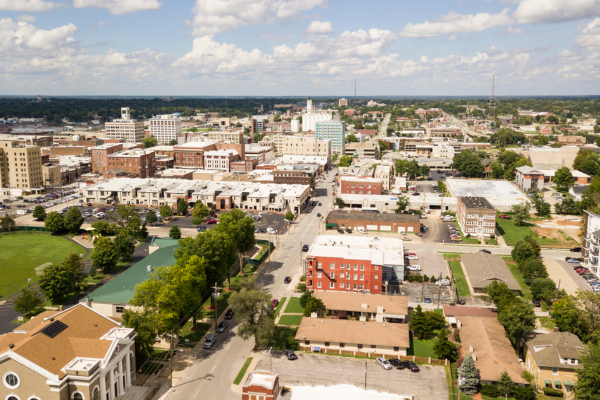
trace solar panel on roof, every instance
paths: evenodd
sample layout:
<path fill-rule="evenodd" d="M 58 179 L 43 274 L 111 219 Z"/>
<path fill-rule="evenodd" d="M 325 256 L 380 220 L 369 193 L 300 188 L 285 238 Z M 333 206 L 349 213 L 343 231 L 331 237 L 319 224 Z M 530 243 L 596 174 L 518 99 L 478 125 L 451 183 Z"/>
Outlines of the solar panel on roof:
<path fill-rule="evenodd" d="M 41 330 L 42 333 L 51 338 L 53 338 L 56 336 L 68 327 L 68 326 L 60 321 L 55 321 Z"/>

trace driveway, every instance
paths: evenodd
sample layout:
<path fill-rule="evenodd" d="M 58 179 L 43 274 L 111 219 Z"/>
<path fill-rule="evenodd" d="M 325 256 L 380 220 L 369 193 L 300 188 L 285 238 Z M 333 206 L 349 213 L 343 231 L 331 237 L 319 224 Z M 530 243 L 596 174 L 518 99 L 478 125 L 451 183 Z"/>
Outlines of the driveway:
<path fill-rule="evenodd" d="M 577 273 L 573 268 L 577 266 L 581 266 L 581 264 L 575 264 L 566 262 L 564 259 L 556 259 L 556 261 L 566 272 L 569 276 L 580 289 L 585 290 L 591 290 L 591 288 L 585 279 Z"/>
<path fill-rule="evenodd" d="M 554 280 L 558 284 L 560 280 L 560 289 L 564 289 L 567 294 L 574 295 L 576 294 L 577 290 L 581 289 L 580 285 L 576 282 L 576 278 L 583 280 L 578 274 L 577 277 L 571 275 L 567 269 L 559 262 L 564 261 L 564 259 L 561 260 L 556 258 L 548 257 L 543 257 L 542 259 L 547 269 L 550 278 Z M 584 282 L 586 286 L 588 282 Z M 585 289 L 589 290 L 589 286 Z"/>
<path fill-rule="evenodd" d="M 436 214 L 428 214 L 426 219 L 420 219 L 421 224 L 427 227 L 427 230 L 424 232 L 423 241 L 427 242 L 442 243 L 450 243 L 451 241 L 447 225 L 450 224 L 445 222 L 441 220 L 440 215 Z"/>
<path fill-rule="evenodd" d="M 359 385 L 364 388 L 365 376 L 365 367 L 367 372 L 366 390 L 377 390 L 411 396 L 418 400 L 448 400 L 448 390 L 444 368 L 440 366 L 420 365 L 421 372 L 413 373 L 407 370 L 384 370 L 372 360 L 359 359 L 326 355 L 298 353 L 298 360 L 290 361 L 280 352 L 273 352 L 271 359 L 267 353 L 263 355 L 257 365 L 256 370 L 270 370 L 279 374 L 280 386 L 289 385 L 302 386 L 342 384 Z"/>

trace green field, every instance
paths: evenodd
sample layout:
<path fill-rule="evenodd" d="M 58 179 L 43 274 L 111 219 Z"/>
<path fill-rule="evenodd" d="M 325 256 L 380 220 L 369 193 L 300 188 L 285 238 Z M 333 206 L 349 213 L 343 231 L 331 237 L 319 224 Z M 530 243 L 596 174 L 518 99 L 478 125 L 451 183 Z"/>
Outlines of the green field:
<path fill-rule="evenodd" d="M 304 312 L 304 308 L 300 305 L 300 298 L 296 297 L 291 297 L 284 311 L 284 313 L 302 313 Z"/>
<path fill-rule="evenodd" d="M 189 342 L 192 344 L 200 341 L 204 334 L 209 330 L 211 326 L 214 326 L 214 320 L 212 320 L 213 324 L 201 323 L 197 322 L 196 326 L 196 330 L 192 331 L 192 320 L 189 320 L 183 327 L 180 335 L 181 339 L 180 343 L 185 345 L 185 339 L 189 339 Z"/>
<path fill-rule="evenodd" d="M 417 357 L 430 357 L 434 359 L 438 358 L 433 349 L 434 346 L 438 339 L 435 337 L 430 338 L 421 340 L 413 337 L 411 332 L 410 338 L 410 342 L 411 346 L 409 350 L 407 355 L 413 355 Z M 440 330 L 436 330 L 433 334 L 437 336 Z"/>
<path fill-rule="evenodd" d="M 27 278 L 37 281 L 39 277 L 35 276 L 35 268 L 48 262 L 59 264 L 72 252 L 84 255 L 84 248 L 59 236 L 53 236 L 47 233 L 31 232 L 15 232 L 11 233 L 0 234 L 0 275 L 3 279 L 0 283 L 0 298 L 5 298 L 20 290 L 28 284 Z"/>
<path fill-rule="evenodd" d="M 560 230 L 557 232 L 562 235 L 562 240 L 552 238 L 540 237 L 539 235 L 532 231 L 533 224 L 527 223 L 521 226 L 517 226 L 512 219 L 510 220 L 496 218 L 497 226 L 499 232 L 504 239 L 507 245 L 511 246 L 515 246 L 518 241 L 524 239 L 525 236 L 530 235 L 542 246 L 562 247 L 566 248 L 578 244 L 575 240 Z"/>
<path fill-rule="evenodd" d="M 245 362 L 243 366 L 235 379 L 233 383 L 236 385 L 239 385 L 245 374 L 249 366 L 253 359 L 253 357 L 249 357 Z"/>
<path fill-rule="evenodd" d="M 529 286 L 525 282 L 521 272 L 516 264 L 506 263 L 507 266 L 518 283 L 521 289 L 522 297 L 528 300 L 532 300 L 533 298 Z M 502 258 L 506 261 L 512 261 L 512 257 L 506 256 Z"/>
<path fill-rule="evenodd" d="M 463 296 L 467 297 L 472 295 L 471 294 L 459 261 L 451 261 L 449 263 L 451 267 L 453 276 L 455 280 L 456 284 L 457 292 L 458 296 Z M 444 258 L 452 258 L 459 257 L 459 254 L 444 254 Z"/>
<path fill-rule="evenodd" d="M 280 325 L 300 325 L 300 324 L 302 320 L 303 316 L 299 315 L 283 315 L 280 319 L 278 323 Z"/>

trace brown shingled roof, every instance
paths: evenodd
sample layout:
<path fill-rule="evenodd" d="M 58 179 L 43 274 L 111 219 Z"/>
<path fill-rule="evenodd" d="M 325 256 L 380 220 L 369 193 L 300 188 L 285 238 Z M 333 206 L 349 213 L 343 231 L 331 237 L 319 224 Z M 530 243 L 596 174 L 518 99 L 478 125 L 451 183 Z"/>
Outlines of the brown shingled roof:
<path fill-rule="evenodd" d="M 449 317 L 460 317 L 467 316 L 489 318 L 497 318 L 497 314 L 495 308 L 482 307 L 460 306 L 455 306 L 443 305 L 444 316 Z"/>
<path fill-rule="evenodd" d="M 546 334 L 538 335 L 534 338 L 526 342 L 527 348 L 538 366 L 553 367 L 557 367 L 569 369 L 578 369 L 583 366 L 580 364 L 566 364 L 560 363 L 560 355 L 564 359 L 579 359 L 581 350 L 586 347 L 577 336 L 569 332 L 553 332 Z"/>
<path fill-rule="evenodd" d="M 329 291 L 317 291 L 313 293 L 313 297 L 321 299 L 328 310 L 339 310 L 359 312 L 364 312 L 377 313 L 377 305 L 382 305 L 384 314 L 393 314 L 408 315 L 408 298 L 405 296 L 388 296 L 376 294 L 368 294 L 352 293 Z M 366 303 L 367 308 L 363 308 L 363 303 Z"/>

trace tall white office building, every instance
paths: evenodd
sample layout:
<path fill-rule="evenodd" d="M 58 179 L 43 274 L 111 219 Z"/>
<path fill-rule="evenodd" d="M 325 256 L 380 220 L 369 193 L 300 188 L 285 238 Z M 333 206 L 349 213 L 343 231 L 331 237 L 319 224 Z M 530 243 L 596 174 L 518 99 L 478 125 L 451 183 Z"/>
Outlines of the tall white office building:
<path fill-rule="evenodd" d="M 326 122 L 316 122 L 315 135 L 317 139 L 331 139 L 331 153 L 337 153 L 343 155 L 345 151 L 345 122 L 328 121 Z"/>
<path fill-rule="evenodd" d="M 106 130 L 105 138 L 110 139 L 124 139 L 128 143 L 133 143 L 140 142 L 144 137 L 144 122 L 131 119 L 129 106 L 121 108 L 122 115 L 121 119 L 116 119 L 111 122 L 107 122 L 105 125 L 105 132 Z"/>
<path fill-rule="evenodd" d="M 160 115 L 150 119 L 150 123 L 149 128 L 151 136 L 156 138 L 159 143 L 168 143 L 172 140 L 178 140 L 178 138 L 182 136 L 182 124 L 181 119 L 172 115 Z"/>

